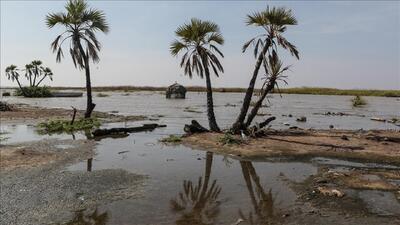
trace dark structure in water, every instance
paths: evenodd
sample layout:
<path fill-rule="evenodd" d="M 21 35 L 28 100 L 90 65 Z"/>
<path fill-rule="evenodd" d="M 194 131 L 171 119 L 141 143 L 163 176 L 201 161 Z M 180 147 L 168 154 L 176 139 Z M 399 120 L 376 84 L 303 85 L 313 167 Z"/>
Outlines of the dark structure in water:
<path fill-rule="evenodd" d="M 185 96 L 187 91 L 185 87 L 177 83 L 175 83 L 167 88 L 166 93 L 166 98 L 183 99 L 185 99 Z"/>

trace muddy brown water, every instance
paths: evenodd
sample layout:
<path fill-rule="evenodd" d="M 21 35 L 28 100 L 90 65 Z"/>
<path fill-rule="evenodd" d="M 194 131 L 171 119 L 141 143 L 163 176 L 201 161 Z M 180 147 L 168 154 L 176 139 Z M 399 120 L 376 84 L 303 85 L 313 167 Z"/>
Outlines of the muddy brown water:
<path fill-rule="evenodd" d="M 151 92 L 132 92 L 129 96 L 115 92 L 108 97 L 94 98 L 97 105 L 96 110 L 105 112 L 114 111 L 124 115 L 151 115 L 151 118 L 158 119 L 157 123 L 169 125 L 151 132 L 131 134 L 127 137 L 118 139 L 104 139 L 98 142 L 95 158 L 66 167 L 65 170 L 82 171 L 119 168 L 135 173 L 147 175 L 151 178 L 146 181 L 144 196 L 138 199 L 126 199 L 99 206 L 96 214 L 92 209 L 79 212 L 59 212 L 68 213 L 76 220 L 83 222 L 87 220 L 96 221 L 100 224 L 233 224 L 244 215 L 258 217 L 255 213 L 260 200 L 266 201 L 271 213 L 263 217 L 273 221 L 274 215 L 279 212 L 284 214 L 287 209 L 303 204 L 296 201 L 298 195 L 290 186 L 290 182 L 301 182 L 317 172 L 319 167 L 324 166 L 339 170 L 343 170 L 350 167 L 400 169 L 392 165 L 370 164 L 325 158 L 318 158 L 297 160 L 273 159 L 261 159 L 253 161 L 241 161 L 232 157 L 209 153 L 179 145 L 164 145 L 157 141 L 170 134 L 182 134 L 183 125 L 193 118 L 206 125 L 205 93 L 188 93 L 186 100 L 166 100 L 163 94 Z M 365 97 L 369 104 L 365 108 L 356 109 L 351 107 L 350 96 L 275 95 L 269 100 L 270 107 L 261 109 L 265 113 L 271 113 L 279 118 L 271 124 L 275 128 L 285 128 L 284 123 L 306 128 L 327 129 L 330 125 L 342 129 L 399 129 L 395 125 L 370 120 L 370 117 L 394 118 L 400 116 L 400 100 L 393 98 Z M 378 191 L 361 191 L 351 190 L 352 197 L 362 200 L 370 212 L 382 216 L 400 216 L 400 205 L 393 193 Z M 227 93 L 215 93 L 216 115 L 221 127 L 228 126 L 237 114 L 243 94 Z M 71 139 L 71 135 L 60 135 L 44 136 L 37 134 L 32 126 L 1 123 L 1 130 L 9 133 L 7 143 L 14 143 L 51 138 Z M 60 107 L 69 108 L 73 106 L 84 109 L 85 98 L 65 98 L 27 99 L 11 97 L 6 100 L 11 103 L 24 103 L 46 107 Z M 342 112 L 365 116 L 330 116 L 318 115 L 329 111 L 334 112 Z M 145 122 L 141 121 L 132 123 L 118 123 L 103 125 L 107 127 L 137 125 Z M 296 122 L 296 117 L 307 116 L 307 123 Z M 80 139 L 86 137 L 81 133 L 77 133 L 74 138 Z M 202 113 L 184 111 L 189 108 Z M 293 117 L 281 116 L 292 113 Z M 228 102 L 237 106 L 227 106 Z"/>

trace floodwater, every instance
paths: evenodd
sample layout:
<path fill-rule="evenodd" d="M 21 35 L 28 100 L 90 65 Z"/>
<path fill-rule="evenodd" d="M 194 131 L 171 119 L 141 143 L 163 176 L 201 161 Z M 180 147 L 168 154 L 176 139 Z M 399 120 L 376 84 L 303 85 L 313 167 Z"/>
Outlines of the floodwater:
<path fill-rule="evenodd" d="M 98 206 L 97 211 L 89 210 L 77 212 L 69 212 L 75 221 L 93 221 L 97 224 L 233 224 L 240 218 L 252 218 L 260 222 L 264 220 L 273 221 L 288 209 L 303 204 L 297 201 L 297 193 L 291 188 L 291 184 L 302 182 L 310 176 L 316 173 L 321 166 L 340 169 L 347 167 L 400 169 L 391 165 L 370 164 L 323 158 L 297 160 L 273 159 L 246 161 L 230 156 L 219 155 L 178 145 L 162 145 L 158 140 L 170 134 L 182 134 L 184 125 L 194 119 L 207 126 L 205 93 L 188 93 L 186 100 L 166 100 L 162 93 L 143 92 L 120 93 L 116 92 L 107 97 L 95 98 L 96 110 L 105 112 L 116 111 L 123 115 L 146 115 L 153 119 L 158 119 L 157 124 L 167 124 L 167 128 L 158 128 L 152 132 L 131 134 L 127 137 L 116 139 L 109 138 L 98 141 L 95 158 L 68 166 L 65 170 L 92 171 L 106 169 L 121 168 L 134 173 L 148 175 L 142 197 L 135 199 L 126 199 Z M 355 109 L 351 107 L 350 96 L 274 95 L 269 100 L 269 106 L 260 111 L 277 116 L 277 120 L 270 124 L 275 128 L 285 128 L 284 123 L 304 128 L 328 129 L 330 124 L 339 129 L 400 129 L 393 124 L 371 121 L 371 116 L 389 119 L 400 116 L 400 99 L 392 98 L 366 97 L 368 104 L 365 108 Z M 370 191 L 354 191 L 354 197 L 364 202 L 370 212 L 383 216 L 394 215 L 400 216 L 400 204 L 392 192 Z M 243 94 L 229 93 L 215 93 L 215 108 L 217 120 L 222 128 L 230 125 L 239 111 Z M 34 127 L 23 124 L 16 125 L 8 124 L 1 124 L 1 130 L 9 133 L 7 143 L 13 143 L 50 138 L 71 139 L 71 135 L 42 136 L 34 132 Z M 27 99 L 11 97 L 6 100 L 11 103 L 23 103 L 46 107 L 60 107 L 69 108 L 73 106 L 84 110 L 85 98 L 65 98 Z M 119 126 L 128 126 L 145 123 L 140 122 L 107 124 L 108 127 Z M 353 116 L 330 116 L 320 115 L 329 112 L 342 112 Z M 307 116 L 307 123 L 296 122 L 296 117 Z M 86 138 L 83 134 L 77 133 L 74 138 Z M 281 116 L 290 114 L 294 117 Z M 259 121 L 263 118 L 257 117 Z"/>

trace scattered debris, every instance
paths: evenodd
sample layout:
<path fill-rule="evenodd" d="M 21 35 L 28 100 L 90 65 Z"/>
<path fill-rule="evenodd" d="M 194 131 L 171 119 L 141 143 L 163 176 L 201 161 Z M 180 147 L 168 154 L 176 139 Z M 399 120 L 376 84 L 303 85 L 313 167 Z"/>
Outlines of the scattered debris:
<path fill-rule="evenodd" d="M 371 118 L 371 120 L 376 121 L 382 122 L 386 122 L 386 119 L 376 117 L 372 117 L 374 118 Z"/>
<path fill-rule="evenodd" d="M 333 188 L 325 187 L 322 186 L 317 188 L 318 191 L 325 196 L 335 196 L 340 198 L 344 196 L 345 194 L 345 193 L 337 189 Z"/>
<path fill-rule="evenodd" d="M 129 150 L 125 150 L 127 151 L 121 151 L 117 153 L 119 154 L 123 154 L 129 152 Z"/>
<path fill-rule="evenodd" d="M 301 122 L 306 122 L 307 120 L 308 119 L 304 116 L 301 117 L 296 119 L 296 121 Z"/>

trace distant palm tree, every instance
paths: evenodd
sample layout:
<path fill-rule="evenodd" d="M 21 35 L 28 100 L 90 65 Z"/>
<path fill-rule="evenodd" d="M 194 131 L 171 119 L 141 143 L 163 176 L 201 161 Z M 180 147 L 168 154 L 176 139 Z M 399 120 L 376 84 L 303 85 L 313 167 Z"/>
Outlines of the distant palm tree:
<path fill-rule="evenodd" d="M 106 34 L 109 30 L 109 27 L 106 21 L 105 15 L 102 11 L 90 8 L 84 0 L 70 0 L 65 7 L 68 13 L 51 13 L 46 16 L 47 27 L 52 28 L 56 25 L 60 25 L 64 27 L 65 31 L 57 37 L 51 45 L 53 52 L 56 53 L 56 61 L 59 62 L 64 55 L 62 49 L 62 45 L 66 39 L 70 41 L 70 47 L 69 51 L 75 66 L 85 70 L 86 78 L 87 102 L 87 108 L 85 114 L 85 118 L 89 118 L 95 106 L 93 103 L 92 97 L 89 61 L 91 58 L 94 63 L 99 61 L 98 51 L 100 51 L 101 46 L 95 35 L 95 32 L 100 31 Z"/>
<path fill-rule="evenodd" d="M 212 131 L 220 131 L 216 121 L 213 106 L 212 88 L 209 68 L 211 67 L 218 78 L 220 72 L 225 72 L 216 54 L 222 57 L 224 57 L 223 53 L 218 49 L 216 45 L 223 45 L 224 41 L 223 37 L 217 24 L 209 21 L 204 21 L 193 18 L 189 23 L 178 27 L 175 33 L 179 40 L 176 40 L 171 44 L 170 49 L 172 55 L 176 56 L 183 51 L 185 52 L 182 58 L 180 65 L 184 69 L 184 73 L 192 78 L 193 71 L 202 78 L 205 76 L 206 80 L 207 96 L 207 103 L 209 126 Z"/>
<path fill-rule="evenodd" d="M 286 30 L 288 25 L 297 25 L 297 19 L 293 16 L 292 11 L 282 7 L 273 7 L 271 8 L 267 7 L 267 9 L 263 11 L 254 13 L 247 16 L 247 25 L 251 25 L 263 28 L 265 33 L 257 36 L 245 43 L 242 49 L 244 53 L 252 43 L 254 46 L 254 55 L 257 59 L 254 71 L 244 98 L 240 113 L 232 127 L 232 130 L 236 133 L 240 132 L 241 129 L 246 129 L 244 122 L 246 116 L 249 108 L 259 70 L 262 64 L 266 65 L 266 55 L 268 51 L 277 51 L 277 47 L 278 45 L 286 49 L 297 58 L 299 58 L 299 53 L 296 47 L 284 38 L 282 35 Z"/>
<path fill-rule="evenodd" d="M 23 89 L 19 80 L 19 78 L 20 74 L 19 74 L 17 66 L 13 65 L 9 65 L 11 66 L 6 67 L 5 72 L 6 77 L 7 75 L 8 80 L 11 80 L 12 82 L 16 81 L 21 91 L 25 94 L 24 89 Z"/>

